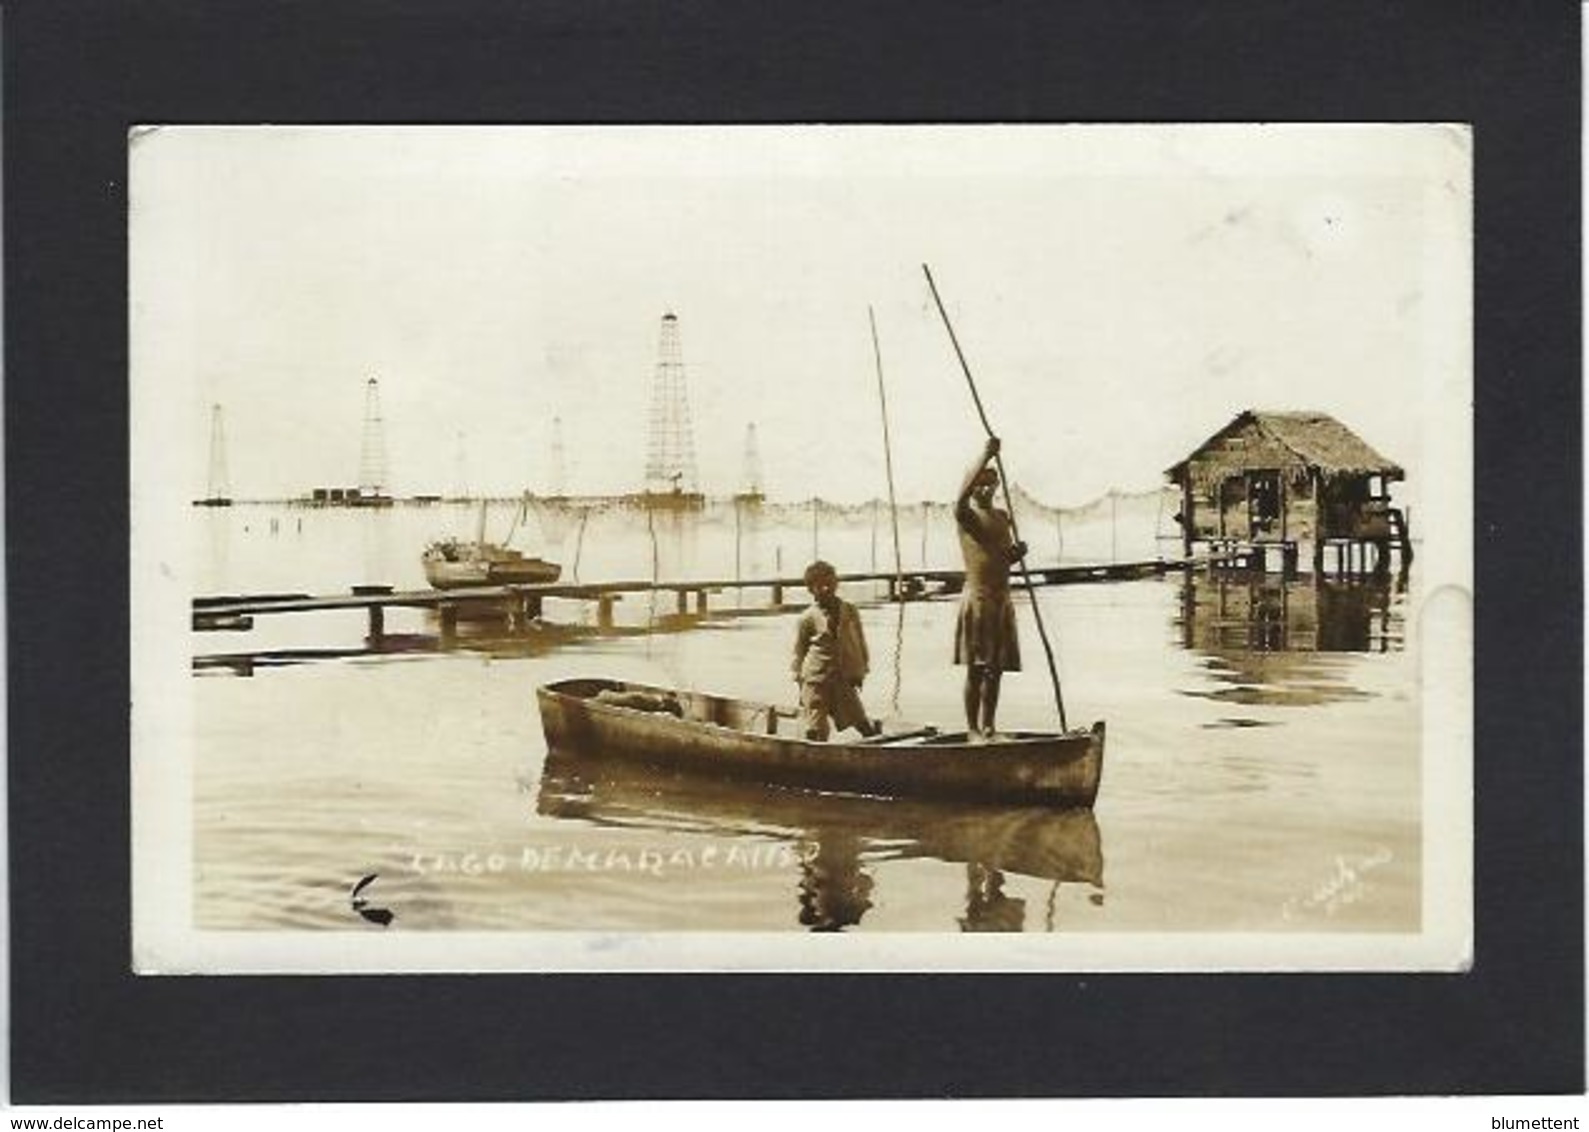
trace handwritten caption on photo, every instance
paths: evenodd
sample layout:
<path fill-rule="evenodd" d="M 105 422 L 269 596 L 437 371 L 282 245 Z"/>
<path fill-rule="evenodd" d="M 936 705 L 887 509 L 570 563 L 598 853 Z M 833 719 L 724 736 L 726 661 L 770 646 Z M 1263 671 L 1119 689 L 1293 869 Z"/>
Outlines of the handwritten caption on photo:
<path fill-rule="evenodd" d="M 804 859 L 796 848 L 786 844 L 709 844 L 697 847 L 582 848 L 558 845 L 524 846 L 516 852 L 449 852 L 409 851 L 406 865 L 413 874 L 427 876 L 452 874 L 474 876 L 513 872 L 534 873 L 584 873 L 615 872 L 656 876 L 704 870 L 747 871 L 794 868 Z"/>

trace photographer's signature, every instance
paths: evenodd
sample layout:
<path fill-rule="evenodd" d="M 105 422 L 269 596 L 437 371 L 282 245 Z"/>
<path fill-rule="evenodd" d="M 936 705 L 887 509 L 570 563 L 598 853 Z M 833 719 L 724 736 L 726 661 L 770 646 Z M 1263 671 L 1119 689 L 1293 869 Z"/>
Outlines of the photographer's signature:
<path fill-rule="evenodd" d="M 1381 846 L 1370 853 L 1356 856 L 1336 855 L 1330 874 L 1305 893 L 1287 900 L 1282 910 L 1283 918 L 1290 920 L 1306 913 L 1322 911 L 1326 916 L 1334 916 L 1344 908 L 1360 902 L 1371 888 L 1366 879 L 1372 873 L 1394 861 L 1392 850 Z"/>

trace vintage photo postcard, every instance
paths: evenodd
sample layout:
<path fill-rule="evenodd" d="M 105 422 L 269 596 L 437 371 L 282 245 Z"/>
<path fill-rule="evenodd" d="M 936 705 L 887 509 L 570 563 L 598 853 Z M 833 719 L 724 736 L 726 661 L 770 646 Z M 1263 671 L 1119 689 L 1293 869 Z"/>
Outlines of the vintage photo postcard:
<path fill-rule="evenodd" d="M 1464 125 L 547 127 L 169 126 L 151 122 L 129 133 L 133 967 L 138 973 L 602 971 L 1458 971 L 1472 963 L 1472 135 Z"/>

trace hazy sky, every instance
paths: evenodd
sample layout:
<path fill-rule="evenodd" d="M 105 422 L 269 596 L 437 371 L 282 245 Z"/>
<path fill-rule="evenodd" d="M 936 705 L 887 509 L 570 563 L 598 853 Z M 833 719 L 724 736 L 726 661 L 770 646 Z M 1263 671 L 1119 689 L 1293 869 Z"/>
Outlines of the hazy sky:
<path fill-rule="evenodd" d="M 756 422 L 766 489 L 777 498 L 866 499 L 886 492 L 868 306 L 877 311 L 901 498 L 947 497 L 981 441 L 980 425 L 920 269 L 931 264 L 1015 477 L 1048 502 L 1079 504 L 1107 490 L 1155 487 L 1163 470 L 1243 408 L 1312 408 L 1334 413 L 1416 478 L 1427 451 L 1424 412 L 1432 382 L 1465 391 L 1464 355 L 1436 345 L 1468 333 L 1468 291 L 1440 274 L 1465 265 L 1470 205 L 1467 134 L 1444 127 L 165 128 L 141 133 L 131 146 L 134 389 L 192 406 L 173 489 L 188 497 L 204 491 L 212 402 L 224 406 L 231 491 L 239 497 L 298 495 L 317 485 L 358 483 L 366 378 L 379 378 L 392 491 L 550 490 L 552 417 L 561 417 L 569 491 L 610 493 L 641 487 L 660 317 L 679 316 L 702 489 L 719 494 L 740 488 L 746 424 Z"/>

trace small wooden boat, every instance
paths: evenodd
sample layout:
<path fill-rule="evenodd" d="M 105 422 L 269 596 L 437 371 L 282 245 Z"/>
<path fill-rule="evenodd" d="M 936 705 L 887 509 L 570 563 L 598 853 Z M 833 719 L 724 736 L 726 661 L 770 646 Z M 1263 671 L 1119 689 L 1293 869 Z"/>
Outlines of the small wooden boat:
<path fill-rule="evenodd" d="M 423 553 L 422 562 L 427 580 L 434 589 L 450 589 L 479 586 L 519 584 L 541 584 L 555 582 L 560 576 L 561 566 L 537 557 L 527 557 L 522 552 L 490 542 L 444 539 L 431 544 Z"/>
<path fill-rule="evenodd" d="M 537 697 L 549 749 L 578 758 L 611 758 L 705 770 L 722 775 L 828 791 L 887 797 L 931 797 L 1056 806 L 1092 806 L 1099 788 L 1105 737 L 1104 725 L 1067 733 L 1014 732 L 986 741 L 972 741 L 965 732 L 940 733 L 927 727 L 855 741 L 812 742 L 794 734 L 796 711 L 775 705 L 603 679 L 568 679 L 537 688 Z"/>
<path fill-rule="evenodd" d="M 433 588 L 444 590 L 479 586 L 548 584 L 557 580 L 561 572 L 560 565 L 537 557 L 531 557 L 506 545 L 488 541 L 485 536 L 486 505 L 483 500 L 479 509 L 476 535 L 473 540 L 446 538 L 432 542 L 423 553 L 422 562 L 427 580 Z M 520 501 L 520 508 L 508 537 L 509 542 L 525 516 L 528 503 L 527 499 Z"/>

